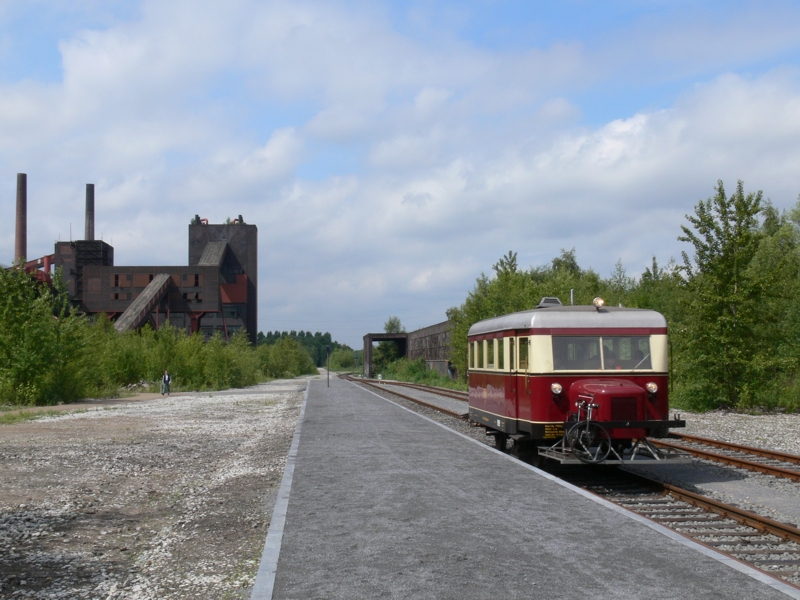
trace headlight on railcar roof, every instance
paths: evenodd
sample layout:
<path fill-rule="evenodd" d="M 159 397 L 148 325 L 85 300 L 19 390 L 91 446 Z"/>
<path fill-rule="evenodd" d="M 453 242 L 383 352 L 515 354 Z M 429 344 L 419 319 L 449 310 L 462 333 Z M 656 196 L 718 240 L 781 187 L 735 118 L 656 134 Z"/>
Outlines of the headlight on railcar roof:
<path fill-rule="evenodd" d="M 655 382 L 650 382 L 645 385 L 646 390 L 651 394 L 656 394 L 658 390 L 658 386 Z"/>
<path fill-rule="evenodd" d="M 552 383 L 551 386 L 551 390 L 553 394 L 558 395 L 562 393 L 563 389 L 562 385 L 559 383 Z"/>
<path fill-rule="evenodd" d="M 598 309 L 604 306 L 605 302 L 604 301 L 601 297 L 595 297 L 592 302 L 594 306 Z"/>

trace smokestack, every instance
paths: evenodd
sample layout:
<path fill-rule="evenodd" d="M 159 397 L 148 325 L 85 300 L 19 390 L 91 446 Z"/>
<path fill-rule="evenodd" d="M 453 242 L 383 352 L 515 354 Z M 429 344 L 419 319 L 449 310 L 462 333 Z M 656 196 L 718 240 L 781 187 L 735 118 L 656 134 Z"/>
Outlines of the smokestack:
<path fill-rule="evenodd" d="M 86 197 L 85 220 L 85 235 L 83 239 L 93 241 L 95 238 L 95 203 L 94 184 L 88 183 L 86 185 Z"/>
<path fill-rule="evenodd" d="M 26 258 L 27 254 L 27 175 L 24 173 L 17 173 L 17 180 L 16 207 L 16 228 L 15 249 L 14 264 L 17 265 Z"/>

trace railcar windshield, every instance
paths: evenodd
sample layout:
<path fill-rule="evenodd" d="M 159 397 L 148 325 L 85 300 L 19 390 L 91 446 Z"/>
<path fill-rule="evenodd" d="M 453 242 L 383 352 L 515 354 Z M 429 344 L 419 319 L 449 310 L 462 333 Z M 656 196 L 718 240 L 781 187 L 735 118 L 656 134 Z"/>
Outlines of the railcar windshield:
<path fill-rule="evenodd" d="M 552 345 L 554 370 L 576 371 L 585 370 L 647 370 L 652 368 L 649 336 L 552 336 Z"/>

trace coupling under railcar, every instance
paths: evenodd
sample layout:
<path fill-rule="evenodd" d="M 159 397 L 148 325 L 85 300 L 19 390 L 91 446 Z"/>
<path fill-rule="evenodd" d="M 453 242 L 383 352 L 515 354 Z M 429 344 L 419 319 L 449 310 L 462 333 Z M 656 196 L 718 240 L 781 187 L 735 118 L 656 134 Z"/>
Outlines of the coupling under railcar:
<path fill-rule="evenodd" d="M 519 454 L 528 458 L 545 457 L 564 463 L 598 463 L 617 464 L 639 460 L 673 463 L 683 457 L 659 451 L 647 442 L 648 437 L 666 437 L 670 428 L 685 427 L 685 420 L 669 417 L 667 324 L 664 316 L 654 310 L 606 307 L 599 297 L 589 306 L 564 306 L 556 298 L 544 298 L 536 308 L 481 321 L 471 327 L 468 334 L 469 418 L 475 424 L 486 428 L 487 434 L 494 435 L 498 448 L 505 449 L 510 437 Z"/>

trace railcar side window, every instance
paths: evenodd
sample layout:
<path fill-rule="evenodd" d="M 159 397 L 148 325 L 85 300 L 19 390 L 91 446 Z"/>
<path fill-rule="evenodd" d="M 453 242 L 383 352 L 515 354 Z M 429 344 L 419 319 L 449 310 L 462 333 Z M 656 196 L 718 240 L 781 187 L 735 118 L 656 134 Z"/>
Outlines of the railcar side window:
<path fill-rule="evenodd" d="M 475 366 L 474 361 L 475 347 L 475 343 L 468 343 L 467 354 L 468 352 L 468 368 L 472 369 Z"/>
<path fill-rule="evenodd" d="M 553 336 L 552 342 L 554 370 L 619 370 L 652 369 L 648 336 Z"/>
<path fill-rule="evenodd" d="M 487 369 L 495 369 L 495 348 L 496 340 L 488 340 L 485 342 L 487 345 Z"/>
<path fill-rule="evenodd" d="M 600 337 L 569 337 L 553 336 L 552 341 L 554 370 L 601 370 Z"/>
<path fill-rule="evenodd" d="M 516 338 L 509 338 L 509 366 L 512 371 L 515 370 L 515 356 Z"/>
<path fill-rule="evenodd" d="M 504 359 L 505 357 L 505 339 L 501 338 L 495 341 L 498 345 L 497 360 L 497 368 L 503 371 L 505 363 Z"/>
<path fill-rule="evenodd" d="M 518 339 L 520 343 L 519 348 L 519 370 L 528 370 L 529 341 L 528 337 L 523 337 Z"/>
<path fill-rule="evenodd" d="M 652 369 L 650 351 L 649 336 L 602 336 L 604 368 L 608 370 Z"/>
<path fill-rule="evenodd" d="M 484 359 L 485 341 L 481 342 L 477 342 L 477 368 L 482 369 L 484 365 Z"/>

